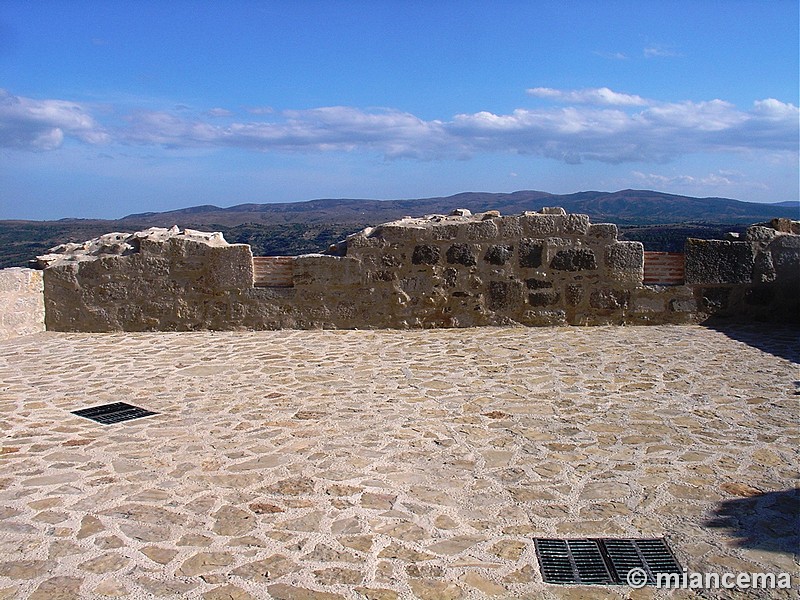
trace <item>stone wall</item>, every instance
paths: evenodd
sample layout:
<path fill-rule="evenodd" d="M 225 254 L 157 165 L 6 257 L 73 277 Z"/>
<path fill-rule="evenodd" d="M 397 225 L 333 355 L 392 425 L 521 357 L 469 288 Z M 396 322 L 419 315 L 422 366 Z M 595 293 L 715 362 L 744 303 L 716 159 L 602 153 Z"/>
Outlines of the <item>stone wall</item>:
<path fill-rule="evenodd" d="M 218 234 L 155 228 L 134 234 L 110 234 L 84 244 L 61 246 L 39 260 L 44 271 L 48 329 L 77 331 L 312 328 L 371 328 L 458 327 L 488 325 L 572 325 L 672 323 L 696 322 L 720 310 L 697 291 L 717 286 L 737 286 L 737 282 L 704 283 L 697 285 L 643 286 L 644 254 L 641 243 L 619 241 L 615 224 L 591 224 L 586 215 L 567 214 L 557 208 L 505 217 L 494 211 L 473 215 L 465 210 L 422 218 L 406 218 L 355 233 L 325 253 L 281 259 L 279 278 L 269 260 L 254 262 L 248 245 L 229 244 Z M 792 268 L 778 249 L 795 242 L 777 241 L 780 233 L 762 244 L 775 250 L 750 262 L 762 277 L 781 279 Z M 739 278 L 740 249 L 732 253 L 718 252 L 720 261 L 733 261 L 731 268 Z M 697 276 L 690 266 L 700 246 L 695 244 L 687 252 L 687 278 Z M 269 286 L 270 277 L 280 280 L 280 286 Z"/>
<path fill-rule="evenodd" d="M 761 320 L 783 320 L 796 322 L 800 320 L 800 222 L 774 218 L 771 222 L 749 227 L 743 238 L 733 237 L 728 240 L 686 240 L 686 283 L 694 288 L 700 309 L 722 317 L 743 317 Z"/>
<path fill-rule="evenodd" d="M 41 332 L 45 330 L 45 314 L 42 271 L 19 268 L 8 268 L 0 270 L 0 340 Z"/>

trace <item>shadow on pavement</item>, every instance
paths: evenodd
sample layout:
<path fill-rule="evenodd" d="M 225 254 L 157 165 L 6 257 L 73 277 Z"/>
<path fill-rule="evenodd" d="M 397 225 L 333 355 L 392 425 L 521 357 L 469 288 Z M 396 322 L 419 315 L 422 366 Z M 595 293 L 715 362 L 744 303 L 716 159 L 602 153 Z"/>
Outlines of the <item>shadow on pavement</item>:
<path fill-rule="evenodd" d="M 792 489 L 758 494 L 753 488 L 749 488 L 755 495 L 725 500 L 719 503 L 712 517 L 703 524 L 708 527 L 726 529 L 737 539 L 736 545 L 741 547 L 781 552 L 800 556 L 800 489 Z"/>
<path fill-rule="evenodd" d="M 701 324 L 708 328 L 719 332 L 733 339 L 800 365 L 800 326 L 793 324 L 780 324 L 772 323 L 727 321 L 720 319 L 711 319 Z"/>

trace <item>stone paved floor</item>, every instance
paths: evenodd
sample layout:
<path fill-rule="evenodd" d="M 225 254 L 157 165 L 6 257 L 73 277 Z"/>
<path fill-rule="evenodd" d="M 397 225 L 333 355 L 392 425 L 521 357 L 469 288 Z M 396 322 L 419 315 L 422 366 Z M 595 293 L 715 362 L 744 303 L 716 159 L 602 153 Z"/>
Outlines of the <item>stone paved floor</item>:
<path fill-rule="evenodd" d="M 798 406 L 798 329 L 668 327 L 500 328 L 421 331 L 294 331 L 235 333 L 85 334 L 47 333 L 0 343 L 0 431 L 0 598 L 37 598 L 370 599 L 727 597 L 718 593 L 681 591 L 673 595 L 651 588 L 550 586 L 541 582 L 532 537 L 666 536 L 682 564 L 691 571 L 798 572 L 797 550 Z M 160 412 L 157 416 L 106 427 L 70 414 L 70 410 L 121 400 Z M 797 578 L 792 591 L 752 593 L 752 597 L 797 597 Z"/>

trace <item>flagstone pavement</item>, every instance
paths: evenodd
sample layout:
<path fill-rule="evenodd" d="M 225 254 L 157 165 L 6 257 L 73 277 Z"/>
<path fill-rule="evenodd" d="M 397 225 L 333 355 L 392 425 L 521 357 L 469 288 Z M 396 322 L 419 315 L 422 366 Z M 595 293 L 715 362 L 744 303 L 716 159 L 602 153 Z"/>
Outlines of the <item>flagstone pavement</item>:
<path fill-rule="evenodd" d="M 723 591 L 635 589 L 625 586 L 560 586 L 543 583 L 532 540 L 537 537 L 665 537 L 682 566 L 693 572 L 790 572 L 794 589 L 740 592 L 736 597 L 798 598 L 798 513 L 800 330 L 786 327 L 729 325 L 724 327 L 680 326 L 568 328 L 492 328 L 414 331 L 308 331 L 78 334 L 49 332 L 0 342 L 0 599 L 120 598 L 275 599 L 663 598 L 735 597 Z M 158 415 L 112 425 L 101 425 L 69 412 L 120 400 L 154 411 Z"/>

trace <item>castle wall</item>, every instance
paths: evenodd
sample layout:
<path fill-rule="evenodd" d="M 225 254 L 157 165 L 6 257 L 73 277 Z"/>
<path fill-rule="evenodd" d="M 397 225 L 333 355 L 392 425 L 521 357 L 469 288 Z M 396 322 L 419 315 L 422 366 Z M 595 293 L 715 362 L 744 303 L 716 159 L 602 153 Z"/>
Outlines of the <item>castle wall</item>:
<path fill-rule="evenodd" d="M 644 255 L 642 243 L 619 241 L 615 224 L 591 224 L 586 215 L 565 214 L 562 209 L 543 209 L 543 212 L 501 217 L 496 211 L 475 215 L 461 209 L 450 215 L 402 219 L 353 234 L 324 254 L 264 259 L 252 257 L 249 246 L 226 243 L 218 234 L 156 229 L 134 234 L 109 234 L 80 246 L 58 249 L 43 259 L 48 329 L 75 331 L 313 328 L 411 328 L 498 325 L 577 325 L 683 323 L 697 322 L 714 313 L 731 314 L 759 300 L 764 311 L 798 286 L 793 278 L 797 234 L 755 232 L 769 240 L 686 245 L 686 285 L 644 285 Z M 725 310 L 708 298 L 727 293 Z M 709 261 L 706 271 L 696 262 Z M 742 304 L 730 303 L 741 294 Z"/>
<path fill-rule="evenodd" d="M 45 313 L 43 289 L 43 279 L 41 271 L 21 268 L 8 268 L 0 270 L 0 340 L 41 332 L 45 330 Z"/>

